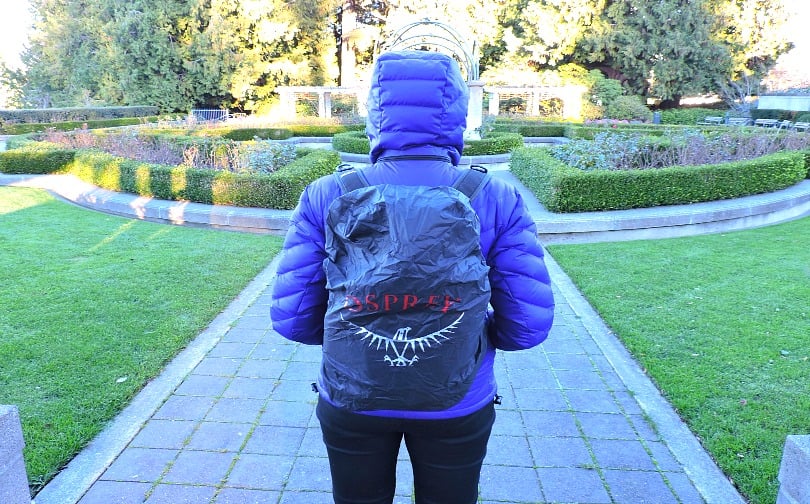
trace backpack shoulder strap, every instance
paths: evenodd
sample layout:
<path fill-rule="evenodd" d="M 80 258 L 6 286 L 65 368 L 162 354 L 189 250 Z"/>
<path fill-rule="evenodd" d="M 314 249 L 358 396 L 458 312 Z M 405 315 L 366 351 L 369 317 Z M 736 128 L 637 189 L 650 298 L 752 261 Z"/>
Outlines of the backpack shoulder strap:
<path fill-rule="evenodd" d="M 344 194 L 369 185 L 369 184 L 363 173 L 355 168 L 347 164 L 342 164 L 338 166 L 334 175 Z"/>
<path fill-rule="evenodd" d="M 486 168 L 476 165 L 472 165 L 453 185 L 453 187 L 463 193 L 472 201 L 478 194 L 488 180 L 490 176 Z"/>

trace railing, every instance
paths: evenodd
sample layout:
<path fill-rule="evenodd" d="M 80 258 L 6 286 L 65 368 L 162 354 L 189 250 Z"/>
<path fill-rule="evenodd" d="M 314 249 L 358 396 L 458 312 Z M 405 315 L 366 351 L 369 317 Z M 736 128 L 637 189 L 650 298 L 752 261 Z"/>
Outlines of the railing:
<path fill-rule="evenodd" d="M 189 116 L 194 120 L 200 122 L 208 122 L 223 121 L 227 120 L 230 116 L 228 109 L 191 109 Z"/>
<path fill-rule="evenodd" d="M 539 116 L 542 102 L 555 99 L 561 102 L 560 114 L 564 117 L 577 118 L 581 115 L 582 96 L 587 90 L 582 86 L 552 87 L 526 87 L 484 86 L 481 96 L 486 95 L 488 99 L 488 114 L 498 115 L 504 112 L 502 105 L 507 103 L 508 99 L 517 97 L 521 102 L 521 109 L 526 116 Z M 280 86 L 275 89 L 280 94 L 282 111 L 285 117 L 294 118 L 296 114 L 296 106 L 301 99 L 309 99 L 313 101 L 317 95 L 317 117 L 331 118 L 334 114 L 333 105 L 335 95 L 347 95 L 355 99 L 356 115 L 366 117 L 365 102 L 368 91 L 367 87 L 290 86 Z M 471 82 L 471 91 L 476 86 Z M 476 95 L 471 92 L 471 99 Z M 480 81 L 474 81 L 480 86 Z"/>

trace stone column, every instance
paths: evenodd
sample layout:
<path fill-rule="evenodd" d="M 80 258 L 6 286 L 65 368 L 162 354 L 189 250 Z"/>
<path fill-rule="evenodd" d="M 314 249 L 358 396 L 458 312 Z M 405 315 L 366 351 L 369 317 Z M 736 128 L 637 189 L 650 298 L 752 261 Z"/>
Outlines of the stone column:
<path fill-rule="evenodd" d="M 17 406 L 0 405 L 0 503 L 7 504 L 31 504 L 31 499 L 23 456 L 24 441 Z"/>
<path fill-rule="evenodd" d="M 490 115 L 495 116 L 499 116 L 500 97 L 499 93 L 495 91 L 489 93 L 489 100 L 488 111 Z"/>
<path fill-rule="evenodd" d="M 468 81 L 469 93 L 469 100 L 467 118 L 467 128 L 464 134 L 465 138 L 474 139 L 480 139 L 480 128 L 483 122 L 483 92 L 484 84 L 481 80 Z"/>

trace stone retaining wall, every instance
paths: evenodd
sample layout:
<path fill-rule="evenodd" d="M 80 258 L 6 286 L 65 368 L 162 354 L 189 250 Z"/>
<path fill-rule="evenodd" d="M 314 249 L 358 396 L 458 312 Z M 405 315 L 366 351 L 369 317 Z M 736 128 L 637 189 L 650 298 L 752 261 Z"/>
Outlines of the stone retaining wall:
<path fill-rule="evenodd" d="M 780 488 L 776 504 L 801 504 L 810 503 L 810 435 L 791 435 L 786 438 L 779 474 Z"/>
<path fill-rule="evenodd" d="M 7 504 L 30 504 L 31 500 L 23 454 L 24 443 L 18 410 L 15 406 L 0 405 L 0 503 Z"/>

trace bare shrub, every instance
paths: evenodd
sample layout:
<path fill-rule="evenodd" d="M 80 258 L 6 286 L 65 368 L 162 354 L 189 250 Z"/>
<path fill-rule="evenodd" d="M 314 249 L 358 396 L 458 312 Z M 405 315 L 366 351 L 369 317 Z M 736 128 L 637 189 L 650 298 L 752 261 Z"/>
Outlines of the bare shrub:
<path fill-rule="evenodd" d="M 667 131 L 662 138 L 635 133 L 605 131 L 596 134 L 593 140 L 573 140 L 567 144 L 549 149 L 552 155 L 569 165 L 586 171 L 598 169 L 615 170 L 663 168 L 668 166 L 714 164 L 731 161 L 751 159 L 786 150 L 801 150 L 810 148 L 810 135 L 805 133 L 768 130 L 756 130 L 746 129 L 704 133 L 697 130 L 686 129 L 678 131 Z"/>
<path fill-rule="evenodd" d="M 250 173 L 271 173 L 293 161 L 296 156 L 296 148 L 294 144 L 281 143 L 268 140 L 257 140 L 253 142 L 238 142 L 218 137 L 204 137 L 182 144 L 165 137 L 141 135 L 135 130 L 124 130 L 119 132 L 99 134 L 86 130 L 63 132 L 49 130 L 40 137 L 43 140 L 73 149 L 88 148 L 98 149 L 116 156 L 152 163 L 199 169 L 206 169 Z"/>

